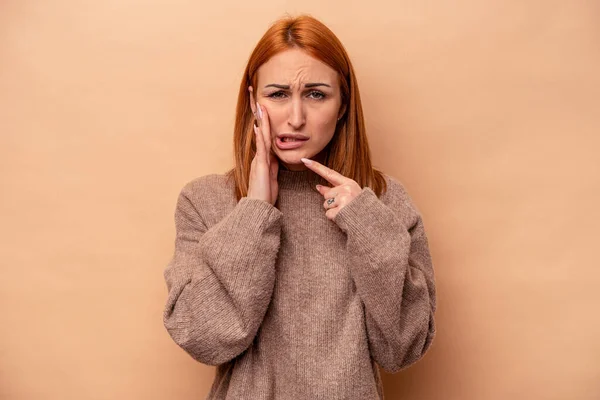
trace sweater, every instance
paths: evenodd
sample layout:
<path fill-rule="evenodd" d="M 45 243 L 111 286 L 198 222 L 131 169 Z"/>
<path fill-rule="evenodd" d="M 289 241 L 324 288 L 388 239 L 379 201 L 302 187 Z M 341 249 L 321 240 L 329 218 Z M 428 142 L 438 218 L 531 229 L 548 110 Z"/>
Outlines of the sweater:
<path fill-rule="evenodd" d="M 379 366 L 386 372 L 395 373 L 415 363 L 427 352 L 435 335 L 436 292 L 433 267 L 421 214 L 400 181 L 384 173 L 389 189 L 379 197 L 367 186 L 330 220 L 325 215 L 324 198 L 314 186 L 330 184 L 311 170 L 295 171 L 280 168 L 278 175 L 279 192 L 275 206 L 266 201 L 245 197 L 236 202 L 233 179 L 224 174 L 208 174 L 187 182 L 179 194 L 174 212 L 176 233 L 174 253 L 164 272 L 168 294 L 163 316 L 164 326 L 175 343 L 197 361 L 216 367 L 214 380 L 206 400 L 367 400 L 384 398 Z"/>

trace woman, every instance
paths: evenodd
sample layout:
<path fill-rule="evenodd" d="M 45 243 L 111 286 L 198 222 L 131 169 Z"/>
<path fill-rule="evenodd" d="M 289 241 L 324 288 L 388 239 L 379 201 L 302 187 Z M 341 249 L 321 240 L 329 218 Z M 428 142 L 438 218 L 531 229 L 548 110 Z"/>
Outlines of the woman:
<path fill-rule="evenodd" d="M 392 374 L 419 360 L 431 345 L 435 332 L 436 293 L 432 263 L 421 215 L 399 181 L 372 168 L 357 83 L 350 60 L 338 38 L 325 26 L 310 16 L 279 19 L 263 36 L 251 56 L 240 87 L 234 135 L 235 168 L 224 174 L 211 174 L 189 181 L 180 192 L 175 213 L 176 235 L 174 256 L 164 272 L 169 293 L 164 315 L 164 325 L 175 342 L 200 363 L 218 366 L 208 399 L 383 399 L 383 390 L 377 364 Z"/>

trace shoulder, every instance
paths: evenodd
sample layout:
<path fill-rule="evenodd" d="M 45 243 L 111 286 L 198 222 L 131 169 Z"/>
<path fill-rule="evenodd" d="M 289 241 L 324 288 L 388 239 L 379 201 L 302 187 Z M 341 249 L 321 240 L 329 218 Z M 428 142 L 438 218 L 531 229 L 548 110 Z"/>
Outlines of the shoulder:
<path fill-rule="evenodd" d="M 211 173 L 191 179 L 184 184 L 181 190 L 182 193 L 188 196 L 197 197 L 197 196 L 204 197 L 212 195 L 217 195 L 221 192 L 226 192 L 230 182 L 228 177 L 224 174 Z"/>
<path fill-rule="evenodd" d="M 208 211 L 221 208 L 226 207 L 232 204 L 235 205 L 235 195 L 233 178 L 226 174 L 212 173 L 191 179 L 184 184 L 179 193 L 179 202 L 185 201 L 190 203 L 198 212 L 202 211 Z"/>

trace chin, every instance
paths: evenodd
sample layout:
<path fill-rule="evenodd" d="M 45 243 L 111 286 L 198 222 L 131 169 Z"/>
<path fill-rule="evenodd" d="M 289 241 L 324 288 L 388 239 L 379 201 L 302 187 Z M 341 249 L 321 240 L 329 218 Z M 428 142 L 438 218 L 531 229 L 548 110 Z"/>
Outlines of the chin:
<path fill-rule="evenodd" d="M 301 158 L 309 158 L 312 156 L 307 155 L 303 152 L 299 152 L 291 153 L 284 155 L 286 156 L 282 156 L 279 154 L 277 154 L 278 158 L 282 161 L 288 164 L 300 164 L 304 165 L 304 164 L 301 160 Z"/>

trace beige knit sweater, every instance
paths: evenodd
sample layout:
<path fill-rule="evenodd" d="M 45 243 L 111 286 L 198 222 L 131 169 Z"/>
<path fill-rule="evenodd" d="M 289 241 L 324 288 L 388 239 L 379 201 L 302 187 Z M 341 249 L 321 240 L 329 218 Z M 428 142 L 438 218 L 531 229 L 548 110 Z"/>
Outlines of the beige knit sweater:
<path fill-rule="evenodd" d="M 211 174 L 191 180 L 181 190 L 175 210 L 176 237 L 174 254 L 164 273 L 168 294 L 164 315 L 164 325 L 175 342 L 198 362 L 217 366 L 215 378 L 207 399 L 247 400 L 383 400 L 383 389 L 376 362 L 387 372 L 396 372 L 418 361 L 429 348 L 435 335 L 436 292 L 432 262 L 421 216 L 401 183 L 387 174 L 388 191 L 378 198 L 368 186 L 338 213 L 333 221 L 327 219 L 323 206 L 324 198 L 315 188 L 316 184 L 331 185 L 311 170 L 298 172 L 279 168 L 279 199 L 274 206 L 265 201 L 244 197 L 236 203 L 233 182 L 223 174 Z"/>

